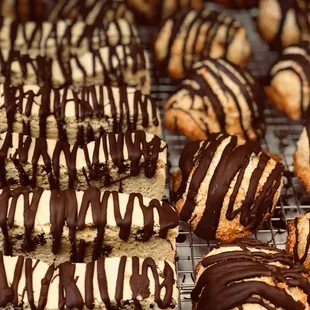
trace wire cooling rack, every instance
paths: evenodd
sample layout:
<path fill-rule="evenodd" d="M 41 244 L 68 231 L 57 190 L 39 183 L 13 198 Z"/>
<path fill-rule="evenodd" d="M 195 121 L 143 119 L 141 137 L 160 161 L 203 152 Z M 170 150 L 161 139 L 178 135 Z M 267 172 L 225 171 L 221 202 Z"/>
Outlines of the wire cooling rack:
<path fill-rule="evenodd" d="M 280 155 L 286 168 L 285 179 L 285 184 L 282 190 L 280 199 L 277 205 L 273 218 L 260 229 L 253 237 L 257 238 L 279 248 L 284 249 L 287 235 L 286 230 L 287 222 L 293 219 L 297 216 L 310 210 L 310 196 L 307 195 L 299 181 L 293 172 L 293 157 L 302 127 L 300 123 L 290 120 L 281 113 L 269 106 L 265 112 L 265 116 L 267 124 L 266 136 L 262 142 L 262 146 L 269 151 Z M 190 294 L 194 286 L 194 268 L 202 256 L 208 253 L 213 247 L 217 245 L 217 241 L 211 242 L 207 242 L 197 237 L 190 232 L 186 223 L 181 223 L 179 236 L 177 240 L 177 247 L 176 264 L 178 275 L 178 286 L 180 291 L 179 310 L 187 310 L 191 309 L 191 303 Z M 216 5 L 209 5 L 209 6 L 231 14 L 241 21 L 248 31 L 248 35 L 253 47 L 253 60 L 248 67 L 252 74 L 258 78 L 264 76 L 267 72 L 271 64 L 275 61 L 277 54 L 269 51 L 268 47 L 260 38 L 255 28 L 255 18 L 258 10 L 244 11 L 239 11 L 227 9 Z M 168 143 L 170 172 L 177 169 L 181 151 L 188 140 L 184 137 L 170 132 L 165 129 L 163 129 L 163 138 Z M 152 68 L 152 78 L 153 82 L 152 93 L 153 97 L 156 98 L 162 114 L 164 101 L 174 91 L 176 83 L 168 78 L 160 77 Z M 157 30 L 148 27 L 140 29 L 142 42 L 151 53 L 152 48 L 152 39 Z"/>

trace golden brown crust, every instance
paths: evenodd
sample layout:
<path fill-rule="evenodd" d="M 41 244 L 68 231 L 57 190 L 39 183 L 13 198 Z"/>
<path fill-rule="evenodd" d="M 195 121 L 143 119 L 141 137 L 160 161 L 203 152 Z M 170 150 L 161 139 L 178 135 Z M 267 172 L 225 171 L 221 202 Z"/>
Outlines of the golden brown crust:
<path fill-rule="evenodd" d="M 286 252 L 293 256 L 294 252 L 294 248 L 296 241 L 295 231 L 294 220 L 292 220 L 288 222 L 287 227 L 288 234 L 286 242 Z"/>

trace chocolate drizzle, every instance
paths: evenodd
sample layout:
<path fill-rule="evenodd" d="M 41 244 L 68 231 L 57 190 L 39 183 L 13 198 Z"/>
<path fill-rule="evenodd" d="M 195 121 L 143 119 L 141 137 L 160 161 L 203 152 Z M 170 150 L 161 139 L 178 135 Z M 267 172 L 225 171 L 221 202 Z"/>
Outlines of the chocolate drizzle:
<path fill-rule="evenodd" d="M 226 213 L 226 220 L 231 221 L 240 215 L 240 224 L 253 232 L 259 227 L 267 215 L 272 212 L 274 198 L 276 193 L 280 186 L 284 168 L 282 164 L 277 163 L 267 178 L 260 191 L 257 193 L 261 180 L 262 175 L 270 159 L 261 149 L 258 145 L 250 142 L 238 146 L 237 137 L 224 134 L 210 134 L 208 141 L 188 143 L 182 153 L 179 166 L 181 171 L 182 181 L 173 198 L 175 202 L 183 198 L 186 190 L 185 201 L 182 208 L 181 215 L 182 220 L 191 222 L 193 219 L 193 213 L 196 206 L 196 198 L 201 185 L 207 174 L 211 173 L 211 177 L 204 209 L 203 214 L 195 229 L 195 233 L 200 237 L 208 240 L 212 240 L 216 239 L 216 234 L 220 219 L 221 213 L 221 207 L 228 192 L 233 180 L 236 179 Z M 235 204 L 237 197 L 245 171 L 249 164 L 250 160 L 253 156 L 257 156 L 259 160 L 258 164 L 251 176 L 248 188 L 244 199 L 240 206 L 236 209 Z M 220 159 L 216 167 L 209 171 L 211 163 L 219 147 L 227 139 L 227 143 L 222 153 L 217 155 Z M 190 173 L 193 173 L 190 180 Z"/>
<path fill-rule="evenodd" d="M 119 236 L 121 240 L 127 241 L 131 233 L 131 229 L 133 214 L 135 208 L 140 208 L 143 215 L 143 228 L 140 239 L 143 241 L 148 241 L 154 233 L 155 220 L 154 219 L 154 208 L 158 214 L 159 220 L 159 237 L 165 239 L 169 230 L 178 226 L 179 219 L 175 211 L 165 202 L 161 203 L 155 199 L 151 200 L 148 205 L 145 205 L 141 194 L 137 193 L 131 193 L 128 197 L 126 206 L 121 206 L 120 195 L 115 191 L 105 191 L 102 195 L 98 188 L 92 187 L 86 190 L 83 194 L 80 207 L 78 207 L 77 197 L 75 192 L 71 190 L 64 191 L 52 190 L 49 202 L 49 210 L 51 227 L 50 230 L 53 238 L 52 249 L 53 254 L 57 254 L 61 248 L 61 240 L 63 233 L 63 228 L 67 225 L 69 229 L 69 234 L 71 245 L 71 260 L 75 262 L 83 262 L 85 249 L 81 248 L 78 250 L 76 244 L 76 231 L 85 229 L 87 212 L 90 207 L 94 225 L 97 230 L 97 235 L 94 241 L 92 258 L 95 260 L 101 256 L 102 248 L 104 244 L 104 237 L 106 225 L 108 224 L 107 219 L 108 206 L 112 203 L 116 225 L 119 227 Z M 17 205 L 23 195 L 24 213 L 24 220 L 25 230 L 23 246 L 24 251 L 32 251 L 34 246 L 32 238 L 32 234 L 38 209 L 45 207 L 40 202 L 43 193 L 42 189 L 30 190 L 27 188 L 19 188 L 12 190 L 5 188 L 0 195 L 0 220 L 2 232 L 5 242 L 4 250 L 6 255 L 12 255 L 12 249 L 8 229 L 12 229 L 14 225 L 15 214 Z M 125 212 L 121 211 L 124 207 Z M 84 243 L 81 247 L 85 247 Z"/>
<path fill-rule="evenodd" d="M 205 309 L 220 310 L 237 308 L 242 310 L 242 305 L 247 304 L 257 304 L 269 310 L 279 308 L 297 310 L 306 309 L 305 301 L 300 301 L 298 293 L 296 300 L 288 293 L 289 288 L 300 289 L 307 295 L 307 303 L 310 303 L 310 283 L 306 276 L 307 272 L 301 265 L 294 264 L 291 257 L 280 250 L 268 246 L 256 240 L 247 239 L 239 240 L 234 244 L 223 246 L 223 250 L 230 247 L 239 246 L 240 250 L 232 249 L 215 255 L 207 256 L 202 259 L 200 268 L 203 268 L 202 272 L 198 278 L 194 289 L 192 293 L 192 301 L 197 304 L 197 310 Z M 270 284 L 264 281 L 263 277 L 269 277 L 274 284 Z M 288 285 L 287 289 L 283 289 L 283 285 Z M 259 277 L 263 279 L 259 282 Z"/>
<path fill-rule="evenodd" d="M 76 270 L 81 266 L 66 262 L 61 264 L 56 269 L 52 264 L 47 270 L 45 275 L 42 274 L 41 287 L 35 287 L 40 291 L 39 300 L 34 300 L 33 287 L 34 281 L 33 274 L 39 263 L 41 262 L 19 257 L 15 266 L 15 268 L 12 287 L 8 283 L 7 276 L 10 271 L 5 268 L 2 254 L 0 251 L 0 286 L 1 290 L 0 299 L 0 307 L 5 307 L 11 303 L 15 306 L 22 305 L 27 295 L 31 309 L 43 310 L 47 303 L 48 296 L 59 300 L 58 309 L 82 309 L 86 306 L 89 310 L 94 307 L 95 298 L 97 303 L 103 302 L 105 306 L 108 310 L 117 309 L 125 303 L 123 294 L 125 286 L 131 289 L 133 298 L 127 301 L 129 304 L 134 303 L 137 309 L 141 309 L 140 303 L 152 295 L 159 309 L 174 308 L 176 302 L 173 298 L 173 290 L 175 282 L 175 276 L 170 263 L 164 262 L 164 269 L 160 270 L 152 258 L 138 259 L 137 257 L 129 258 L 130 257 L 113 258 L 113 267 L 116 267 L 117 273 L 117 277 L 110 277 L 111 270 L 107 270 L 106 262 L 110 259 L 100 258 L 95 262 L 91 262 L 86 265 L 85 272 L 82 268 L 85 284 L 77 283 L 79 279 Z M 58 275 L 59 271 L 59 282 L 58 289 L 53 296 L 49 293 L 49 288 L 53 278 Z M 22 277 L 26 277 L 26 284 L 22 294 L 17 289 Z M 108 291 L 110 285 L 115 288 L 115 296 L 109 296 Z M 94 296 L 94 285 L 98 286 L 100 295 Z M 85 287 L 85 297 L 83 300 L 81 285 Z M 151 306 L 155 306 L 150 297 Z M 151 282 L 151 273 L 153 278 L 152 285 Z M 117 303 L 112 305 L 112 300 Z M 152 273 L 147 272 L 150 268 Z M 110 282 L 115 280 L 115 284 Z M 25 265 L 25 271 L 22 270 Z M 34 305 L 38 303 L 37 307 Z"/>
<path fill-rule="evenodd" d="M 80 148 L 81 141 L 77 141 L 72 147 L 67 142 L 61 141 L 46 140 L 42 138 L 33 139 L 27 136 L 7 132 L 1 136 L 0 145 L 0 165 L 3 169 L 1 174 L 0 185 L 1 188 L 7 186 L 8 182 L 6 176 L 6 161 L 10 159 L 19 173 L 18 179 L 11 179 L 10 182 L 24 186 L 30 186 L 34 188 L 38 186 L 37 181 L 38 174 L 46 178 L 48 182 L 47 189 L 68 188 L 77 186 L 78 182 L 76 179 L 77 161 L 78 157 L 84 164 L 79 171 L 84 171 L 84 175 L 88 184 L 92 184 L 94 181 L 102 183 L 105 187 L 124 178 L 140 174 L 142 169 L 147 178 L 152 178 L 156 172 L 159 154 L 164 151 L 166 146 L 162 146 L 162 142 L 159 137 L 153 135 L 151 141 L 144 131 L 139 131 L 131 132 L 127 131 L 119 134 L 111 133 L 103 134 L 93 142 L 93 147 L 87 144 Z M 119 170 L 118 179 L 112 179 L 109 173 L 108 161 L 111 160 Z M 61 165 L 67 170 L 69 179 L 64 185 L 59 169 Z M 32 172 L 24 168 L 25 164 L 32 164 Z M 126 148 L 128 152 L 128 159 L 124 155 Z M 28 153 L 30 149 L 34 150 L 32 156 Z M 60 162 L 62 154 L 64 157 L 64 162 Z M 9 157 L 9 152 L 14 154 Z M 40 158 L 44 163 L 39 163 Z M 55 142 L 55 146 L 49 144 Z M 127 168 L 128 160 L 130 166 Z"/>
<path fill-rule="evenodd" d="M 38 113 L 39 119 L 39 137 L 50 138 L 47 135 L 47 120 L 53 115 L 57 123 L 58 135 L 58 140 L 67 140 L 67 136 L 66 111 L 67 107 L 74 104 L 75 117 L 78 124 L 76 139 L 81 141 L 90 142 L 95 136 L 98 137 L 99 132 L 103 132 L 104 128 L 94 130 L 92 126 L 92 119 L 112 124 L 112 131 L 116 133 L 122 132 L 125 128 L 130 131 L 135 131 L 137 128 L 137 124 L 140 114 L 142 119 L 141 125 L 146 129 L 151 125 L 158 127 L 159 123 L 155 101 L 149 95 L 143 95 L 140 90 L 135 90 L 133 94 L 130 94 L 131 90 L 125 87 L 116 88 L 101 86 L 90 86 L 82 87 L 78 92 L 67 88 L 60 89 L 43 86 L 34 90 L 26 90 L 24 86 L 11 87 L 5 82 L 3 89 L 2 99 L 4 103 L 2 107 L 6 109 L 8 130 L 13 130 L 13 125 L 16 121 L 16 112 L 24 116 L 22 132 L 26 134 L 33 134 L 26 129 L 31 127 L 30 121 L 33 119 L 34 113 Z"/>
<path fill-rule="evenodd" d="M 237 110 L 239 117 L 239 122 L 242 132 L 243 138 L 249 140 L 249 130 L 254 131 L 255 140 L 264 135 L 265 129 L 265 122 L 263 113 L 264 101 L 263 90 L 248 71 L 240 69 L 239 67 L 229 62 L 222 60 L 213 60 L 209 58 L 202 62 L 196 63 L 193 70 L 188 73 L 185 80 L 183 80 L 180 86 L 167 102 L 166 110 L 173 109 L 182 111 L 203 131 L 208 135 L 210 132 L 209 124 L 196 117 L 201 113 L 208 115 L 214 114 L 221 130 L 226 132 L 227 120 L 230 116 L 224 109 L 227 98 L 232 98 Z M 175 95 L 177 99 L 179 91 L 182 93 L 185 91 L 191 99 L 191 107 L 185 109 L 182 105 L 182 101 L 173 100 Z M 248 122 L 243 119 L 243 114 L 240 102 L 242 98 L 250 112 L 250 124 L 247 128 L 243 125 Z M 240 91 L 240 95 L 236 95 L 234 90 L 227 85 L 236 85 Z M 207 80 L 206 72 L 210 75 L 215 82 L 211 84 L 211 78 Z M 209 109 L 208 105 L 209 103 L 212 108 L 212 113 Z M 206 97 L 208 98 L 208 104 L 206 102 Z M 230 82 L 226 81 L 226 77 Z M 214 122 L 213 118 L 210 122 Z"/>

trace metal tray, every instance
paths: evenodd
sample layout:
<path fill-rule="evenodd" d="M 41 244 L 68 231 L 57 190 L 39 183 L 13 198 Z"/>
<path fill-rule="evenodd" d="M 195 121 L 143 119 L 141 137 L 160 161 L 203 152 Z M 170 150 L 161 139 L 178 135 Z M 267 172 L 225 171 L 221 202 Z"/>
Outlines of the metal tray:
<path fill-rule="evenodd" d="M 286 229 L 287 222 L 310 209 L 310 196 L 305 192 L 297 178 L 293 173 L 293 168 L 292 163 L 297 141 L 302 129 L 302 125 L 298 122 L 291 121 L 285 116 L 268 105 L 265 114 L 267 125 L 266 136 L 262 142 L 262 146 L 271 152 L 281 155 L 286 168 L 285 179 L 285 184 L 273 218 L 260 229 L 253 237 L 257 238 L 279 248 L 284 249 L 287 234 Z M 178 309 L 186 310 L 191 309 L 191 305 L 190 294 L 194 286 L 194 267 L 200 259 L 202 255 L 207 254 L 213 247 L 217 245 L 216 241 L 212 242 L 207 242 L 198 238 L 190 232 L 186 223 L 180 223 L 180 233 L 177 242 L 177 247 L 176 264 L 178 275 L 178 285 L 180 292 L 180 297 Z M 217 9 L 226 13 L 231 14 L 241 21 L 248 31 L 248 35 L 253 47 L 253 61 L 249 64 L 248 68 L 255 77 L 261 77 L 265 75 L 277 56 L 275 52 L 270 52 L 268 47 L 260 38 L 256 30 L 255 21 L 257 10 L 246 11 L 242 10 L 237 11 L 223 8 L 223 7 L 209 4 L 208 7 Z M 176 83 L 168 78 L 160 77 L 152 67 L 151 73 L 152 75 L 152 95 L 157 101 L 162 114 L 164 101 L 174 90 Z M 163 132 L 163 138 L 168 143 L 170 171 L 177 169 L 181 151 L 188 140 L 184 137 L 170 132 L 164 129 Z M 144 45 L 150 52 L 151 64 L 152 62 L 152 40 L 157 31 L 155 27 L 140 27 L 140 34 Z M 169 199 L 167 189 L 165 198 Z"/>

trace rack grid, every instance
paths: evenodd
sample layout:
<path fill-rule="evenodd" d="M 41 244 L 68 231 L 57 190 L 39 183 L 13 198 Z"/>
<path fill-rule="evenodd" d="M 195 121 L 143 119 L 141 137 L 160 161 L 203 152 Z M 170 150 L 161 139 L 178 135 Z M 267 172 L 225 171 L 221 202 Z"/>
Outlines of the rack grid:
<path fill-rule="evenodd" d="M 284 249 L 287 235 L 286 230 L 287 222 L 310 210 L 310 196 L 306 193 L 293 171 L 293 155 L 296 149 L 296 144 L 302 130 L 302 125 L 298 122 L 289 120 L 284 114 L 275 110 L 268 104 L 265 113 L 267 128 L 266 135 L 262 142 L 263 148 L 282 157 L 282 161 L 286 169 L 284 184 L 273 218 L 267 223 L 252 237 L 257 238 L 279 248 Z M 190 294 L 194 286 L 194 267 L 203 255 L 207 254 L 211 249 L 217 245 L 217 241 L 207 242 L 195 236 L 190 230 L 186 223 L 180 223 L 179 236 L 177 240 L 176 266 L 178 274 L 178 285 L 180 293 L 179 310 L 191 310 L 191 303 Z M 208 7 L 215 8 L 232 15 L 241 21 L 246 28 L 253 48 L 253 61 L 249 64 L 248 68 L 255 77 L 260 78 L 265 75 L 277 56 L 275 52 L 270 52 L 268 47 L 260 38 L 255 28 L 256 9 L 250 11 L 225 9 L 220 6 L 209 4 Z M 152 95 L 157 100 L 162 116 L 164 100 L 175 90 L 176 82 L 158 75 L 156 70 L 152 69 Z M 163 139 L 168 143 L 170 173 L 177 169 L 181 151 L 188 140 L 184 137 L 163 129 Z M 157 28 L 141 27 L 140 31 L 142 42 L 149 51 L 152 65 L 152 41 Z M 165 198 L 169 199 L 167 189 Z"/>

